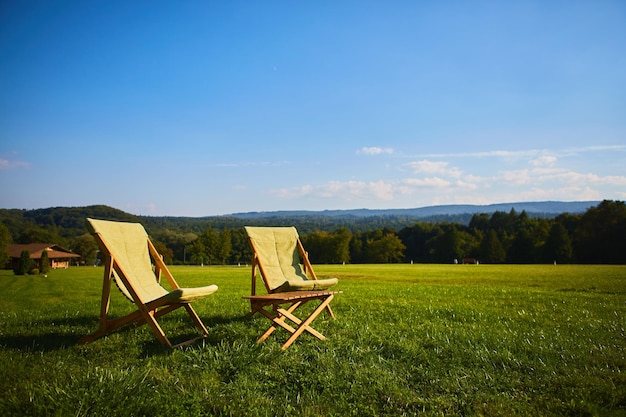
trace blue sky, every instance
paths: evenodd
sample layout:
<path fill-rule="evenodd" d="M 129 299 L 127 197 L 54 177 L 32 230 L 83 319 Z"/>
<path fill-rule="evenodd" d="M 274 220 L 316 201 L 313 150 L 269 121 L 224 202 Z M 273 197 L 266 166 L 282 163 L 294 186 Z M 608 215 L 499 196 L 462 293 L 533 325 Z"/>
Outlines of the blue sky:
<path fill-rule="evenodd" d="M 140 215 L 204 216 L 248 211 L 407 208 L 444 204 L 483 204 L 521 201 L 626 199 L 626 3 L 622 1 L 227 1 L 4 1 L 0 8 L 0 207 L 25 209 L 103 204 Z"/>

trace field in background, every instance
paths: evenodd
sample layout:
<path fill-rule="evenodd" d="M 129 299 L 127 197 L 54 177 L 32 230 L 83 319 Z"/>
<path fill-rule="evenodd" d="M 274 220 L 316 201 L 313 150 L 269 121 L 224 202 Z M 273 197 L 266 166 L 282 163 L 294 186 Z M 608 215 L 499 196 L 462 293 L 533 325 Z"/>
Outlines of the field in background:
<path fill-rule="evenodd" d="M 218 293 L 193 304 L 210 331 L 210 337 L 187 348 L 170 351 L 160 346 L 147 327 L 120 330 L 87 346 L 76 346 L 75 341 L 96 329 L 103 268 L 84 267 L 52 271 L 47 276 L 14 276 L 11 271 L 0 271 L 0 414 L 5 415 L 114 415 L 353 416 L 386 415 L 626 415 L 626 266 L 519 265 L 318 265 L 317 276 L 339 276 L 341 291 L 332 304 L 337 320 L 318 317 L 314 326 L 329 338 L 324 343 L 305 334 L 284 353 L 279 348 L 287 335 L 279 330 L 260 346 L 254 342 L 267 326 L 265 318 L 245 316 L 249 305 L 240 297 L 250 292 L 250 269 L 246 267 L 172 267 L 172 271 L 182 286 L 219 285 Z M 161 319 L 167 333 L 185 336 L 191 328 L 183 315 L 175 313 Z M 114 315 L 129 312 L 133 306 L 116 291 L 110 308 Z"/>

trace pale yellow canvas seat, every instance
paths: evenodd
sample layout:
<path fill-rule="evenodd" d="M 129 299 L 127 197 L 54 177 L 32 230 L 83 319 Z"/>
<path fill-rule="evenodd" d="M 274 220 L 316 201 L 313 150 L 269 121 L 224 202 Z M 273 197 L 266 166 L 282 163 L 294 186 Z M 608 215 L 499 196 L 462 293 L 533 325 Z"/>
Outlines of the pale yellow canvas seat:
<path fill-rule="evenodd" d="M 259 338 L 258 343 L 263 341 L 279 326 L 292 334 L 282 347 L 284 351 L 305 331 L 322 340 L 324 336 L 309 325 L 325 309 L 331 318 L 335 318 L 330 305 L 334 295 L 341 292 L 329 290 L 338 283 L 338 278 L 317 279 L 297 232 L 294 227 L 246 227 L 245 228 L 253 253 L 251 295 L 243 297 L 251 301 L 251 314 L 258 312 L 272 321 L 272 326 Z M 294 311 L 308 302 L 317 300 L 321 302 L 310 315 L 303 320 L 294 315 Z M 268 294 L 256 294 L 257 268 Z M 287 324 L 286 320 L 293 322 L 297 327 Z M 288 304 L 287 308 L 280 307 Z"/>
<path fill-rule="evenodd" d="M 126 324 L 148 324 L 160 342 L 169 347 L 176 347 L 188 344 L 208 335 L 208 331 L 192 307 L 191 302 L 205 297 L 217 291 L 216 285 L 193 288 L 181 288 L 173 277 L 155 248 L 141 224 L 91 219 L 87 219 L 87 227 L 95 238 L 101 251 L 105 256 L 105 266 L 100 316 L 100 326 L 96 332 L 81 339 L 78 343 L 89 343 L 113 331 Z M 201 335 L 173 346 L 156 319 L 181 307 L 185 308 L 195 326 Z M 122 293 L 138 307 L 136 311 L 123 317 L 115 319 L 108 319 L 111 284 L 113 280 Z M 163 274 L 172 289 L 169 291 L 159 284 Z"/>
<path fill-rule="evenodd" d="M 246 226 L 245 229 L 254 252 L 253 267 L 253 277 L 252 296 L 255 292 L 256 274 L 255 267 L 258 266 L 268 293 L 307 290 L 326 290 L 339 283 L 337 278 L 318 280 L 309 261 L 308 256 L 303 247 L 296 229 L 292 227 L 254 227 Z"/>

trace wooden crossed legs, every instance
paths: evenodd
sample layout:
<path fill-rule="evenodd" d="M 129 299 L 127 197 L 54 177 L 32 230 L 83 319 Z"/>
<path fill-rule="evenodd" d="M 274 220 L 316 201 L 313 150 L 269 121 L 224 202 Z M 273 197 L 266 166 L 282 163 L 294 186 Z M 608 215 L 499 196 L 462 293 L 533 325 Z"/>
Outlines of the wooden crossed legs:
<path fill-rule="evenodd" d="M 106 335 L 127 324 L 138 327 L 144 324 L 148 324 L 159 341 L 163 344 L 170 348 L 175 348 L 185 346 L 195 342 L 207 336 L 208 331 L 190 303 L 169 303 L 163 297 L 144 304 L 139 302 L 135 303 L 138 309 L 131 313 L 122 317 L 113 319 L 109 319 L 109 309 L 111 288 L 113 279 L 111 273 L 113 262 L 111 259 L 106 265 L 103 286 L 99 327 L 94 333 L 83 337 L 78 342 L 78 344 L 86 344 Z M 186 341 L 173 345 L 162 329 L 157 319 L 181 307 L 185 308 L 195 327 L 200 331 L 201 335 Z"/>
<path fill-rule="evenodd" d="M 329 305 L 335 295 L 341 291 L 297 291 L 295 292 L 274 293 L 263 295 L 246 296 L 242 297 L 250 300 L 252 310 L 250 314 L 258 312 L 272 321 L 272 324 L 256 343 L 260 343 L 267 339 L 279 326 L 288 331 L 291 335 L 287 341 L 282 345 L 282 350 L 286 350 L 305 331 L 311 334 L 321 340 L 325 340 L 325 336 L 311 327 L 311 324 L 320 313 L 326 308 L 333 319 L 335 318 Z M 321 302 L 307 318 L 303 320 L 294 315 L 294 311 L 306 303 L 313 300 L 321 300 Z M 296 324 L 295 328 L 286 322 L 287 319 Z M 280 306 L 285 304 L 289 305 L 286 309 Z M 271 310 L 266 309 L 267 306 L 271 306 Z"/>

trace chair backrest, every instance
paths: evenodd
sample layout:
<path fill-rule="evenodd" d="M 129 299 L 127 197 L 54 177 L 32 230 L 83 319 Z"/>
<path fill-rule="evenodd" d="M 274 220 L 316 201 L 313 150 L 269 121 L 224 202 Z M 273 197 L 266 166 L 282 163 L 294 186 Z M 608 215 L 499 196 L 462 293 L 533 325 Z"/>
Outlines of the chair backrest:
<path fill-rule="evenodd" d="M 169 293 L 157 281 L 156 276 L 153 270 L 148 245 L 149 238 L 143 226 L 138 223 L 132 223 L 91 219 L 87 218 L 87 224 L 91 232 L 98 235 L 100 240 L 99 244 L 103 250 L 117 262 L 119 268 L 114 268 L 112 272 L 117 285 L 123 294 L 132 301 L 134 301 L 132 296 L 120 277 L 123 273 L 126 280 L 130 282 L 140 298 L 146 302 L 160 297 Z"/>
<path fill-rule="evenodd" d="M 298 246 L 298 241 L 299 237 L 297 231 L 294 227 L 254 227 L 246 226 L 245 229 L 251 243 L 265 283 L 269 292 L 288 282 L 308 279 L 303 269 L 302 262 Z"/>

